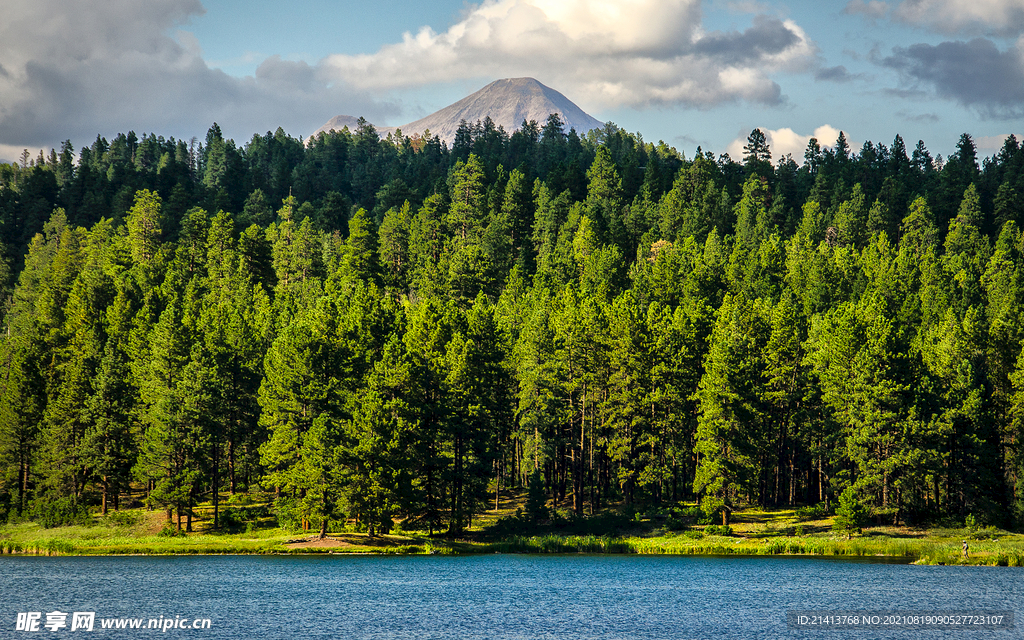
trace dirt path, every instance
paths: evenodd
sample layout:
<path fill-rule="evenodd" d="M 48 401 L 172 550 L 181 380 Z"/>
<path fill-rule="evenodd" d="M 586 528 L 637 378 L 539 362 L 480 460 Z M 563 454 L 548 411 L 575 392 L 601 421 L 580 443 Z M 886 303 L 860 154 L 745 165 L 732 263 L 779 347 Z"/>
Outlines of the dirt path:
<path fill-rule="evenodd" d="M 315 537 L 310 539 L 295 541 L 290 541 L 284 545 L 290 549 L 313 548 L 343 548 L 356 546 L 349 542 L 341 539 L 328 537 L 323 539 L 319 539 Z"/>

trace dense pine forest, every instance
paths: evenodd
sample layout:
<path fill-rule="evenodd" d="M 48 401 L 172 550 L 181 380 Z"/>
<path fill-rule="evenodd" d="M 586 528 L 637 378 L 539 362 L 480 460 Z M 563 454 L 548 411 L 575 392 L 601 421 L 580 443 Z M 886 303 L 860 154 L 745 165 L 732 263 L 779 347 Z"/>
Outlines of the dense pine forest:
<path fill-rule="evenodd" d="M 532 485 L 582 517 L 612 505 L 640 509 L 696 500 L 718 519 L 743 506 L 831 505 L 849 486 L 883 520 L 906 524 L 965 516 L 1013 527 L 1024 523 L 1024 260 L 1024 151 L 1012 135 L 996 156 L 982 159 L 966 133 L 950 157 L 932 156 L 922 141 L 910 152 L 901 138 L 852 150 L 843 136 L 830 149 L 811 139 L 802 162 L 773 157 L 762 132 L 754 130 L 740 160 L 700 150 L 693 158 L 610 125 L 581 137 L 554 117 L 508 134 L 488 121 L 463 125 L 451 148 L 432 136 L 380 135 L 368 124 L 302 141 L 277 130 L 237 146 L 214 125 L 202 142 L 129 134 L 0 166 L 0 239 L 4 250 L 0 397 L 0 518 L 58 524 L 141 500 L 191 529 L 194 505 L 249 491 L 269 492 L 282 525 L 326 530 L 330 522 L 352 521 L 373 533 L 402 528 L 459 534 L 503 491 Z"/>

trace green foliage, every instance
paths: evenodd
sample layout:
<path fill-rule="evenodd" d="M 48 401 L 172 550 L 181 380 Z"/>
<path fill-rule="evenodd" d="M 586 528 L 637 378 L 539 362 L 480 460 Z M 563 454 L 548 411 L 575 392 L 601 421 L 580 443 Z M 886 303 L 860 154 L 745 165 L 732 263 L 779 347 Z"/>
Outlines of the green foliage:
<path fill-rule="evenodd" d="M 823 502 L 816 505 L 799 507 L 794 511 L 797 517 L 804 520 L 817 520 L 825 518 L 829 515 L 829 510 Z"/>
<path fill-rule="evenodd" d="M 33 506 L 32 513 L 32 518 L 45 528 L 52 528 L 71 525 L 88 525 L 94 523 L 87 508 L 73 496 L 47 500 L 47 499 L 38 500 Z"/>
<path fill-rule="evenodd" d="M 902 139 L 852 152 L 843 136 L 830 151 L 809 143 L 803 167 L 784 157 L 775 166 L 763 132 L 752 130 L 741 163 L 700 150 L 693 159 L 609 125 L 581 137 L 553 117 L 506 134 L 489 121 L 462 126 L 451 150 L 433 135 L 380 137 L 370 124 L 301 141 L 279 129 L 237 146 L 214 124 L 202 146 L 152 135 L 99 138 L 77 156 L 69 146 L 32 164 L 0 166 L 0 285 L 8 298 L 0 340 L 0 513 L 17 521 L 34 507 L 75 504 L 110 512 L 132 486 L 188 528 L 198 504 L 212 502 L 227 526 L 241 528 L 239 502 L 221 510 L 222 495 L 260 487 L 273 492 L 280 521 L 295 528 L 352 526 L 377 533 L 395 526 L 460 535 L 496 497 L 527 491 L 529 505 L 514 526 L 589 527 L 584 516 L 621 503 L 629 517 L 696 500 L 700 514 L 662 514 L 670 527 L 726 522 L 735 508 L 821 502 L 797 516 L 818 519 L 832 509 L 838 487 L 856 486 L 862 503 L 898 523 L 975 514 L 985 522 L 1024 521 L 1024 311 L 1020 198 L 1023 155 L 1015 137 L 981 166 L 969 135 L 941 166 L 920 143 L 909 157 Z M 573 513 L 543 512 L 549 500 Z"/>
<path fill-rule="evenodd" d="M 840 496 L 833 523 L 833 530 L 846 534 L 849 539 L 854 532 L 859 533 L 866 524 L 869 516 L 869 510 L 858 500 L 854 487 L 847 487 Z"/>
<path fill-rule="evenodd" d="M 141 518 L 139 513 L 130 511 L 112 511 L 103 519 L 103 523 L 113 527 L 133 527 L 139 524 Z"/>
<path fill-rule="evenodd" d="M 220 513 L 220 525 L 225 532 L 236 532 L 243 531 L 252 532 L 257 528 L 260 520 L 271 515 L 269 510 L 264 504 L 252 507 L 230 507 L 223 509 Z"/>
<path fill-rule="evenodd" d="M 179 528 L 175 526 L 170 522 L 166 522 L 158 533 L 157 536 L 164 538 L 172 538 L 180 536 L 181 532 Z"/>
<path fill-rule="evenodd" d="M 156 254 L 162 231 L 161 200 L 157 193 L 145 189 L 136 193 L 135 202 L 128 214 L 126 226 L 130 240 L 132 257 L 136 264 L 147 264 Z"/>

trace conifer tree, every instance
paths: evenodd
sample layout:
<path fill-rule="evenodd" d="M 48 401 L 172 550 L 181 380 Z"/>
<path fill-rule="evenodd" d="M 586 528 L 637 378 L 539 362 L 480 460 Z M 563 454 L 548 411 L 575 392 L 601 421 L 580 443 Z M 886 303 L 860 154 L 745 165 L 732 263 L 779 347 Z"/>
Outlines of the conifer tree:
<path fill-rule="evenodd" d="M 136 264 L 146 264 L 153 259 L 160 243 L 163 223 L 161 208 L 161 197 L 156 193 L 145 189 L 136 193 L 134 203 L 128 214 L 126 223 L 131 244 L 132 258 Z"/>

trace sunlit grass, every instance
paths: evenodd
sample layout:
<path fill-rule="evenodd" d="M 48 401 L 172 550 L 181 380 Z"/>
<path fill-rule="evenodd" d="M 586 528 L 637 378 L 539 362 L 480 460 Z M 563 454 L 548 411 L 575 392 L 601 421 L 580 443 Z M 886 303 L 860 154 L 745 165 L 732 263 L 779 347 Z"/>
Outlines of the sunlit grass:
<path fill-rule="evenodd" d="M 383 554 L 562 553 L 707 555 L 795 555 L 853 557 L 894 557 L 922 564 L 952 564 L 1024 566 L 1024 535 L 993 530 L 991 539 L 975 540 L 964 529 L 940 528 L 928 530 L 886 526 L 871 527 L 849 539 L 831 531 L 831 519 L 803 520 L 792 510 L 769 511 L 753 509 L 737 512 L 731 520 L 731 535 L 714 535 L 721 530 L 694 525 L 673 532 L 648 521 L 646 529 L 628 527 L 612 535 L 569 535 L 562 533 L 506 536 L 500 539 L 446 540 L 414 532 L 374 538 L 355 532 L 331 533 L 327 542 L 277 527 L 269 517 L 247 532 L 225 533 L 211 531 L 209 518 L 194 522 L 195 533 L 171 536 L 157 534 L 165 525 L 164 513 L 135 509 L 108 518 L 96 517 L 93 525 L 78 525 L 47 529 L 30 522 L 0 526 L 0 553 L 51 555 L 125 555 L 374 553 Z M 493 523 L 499 513 L 511 513 L 518 505 L 515 499 L 503 499 L 500 512 L 474 520 L 475 530 Z M 969 539 L 970 555 L 965 559 L 962 553 L 962 539 Z"/>
<path fill-rule="evenodd" d="M 821 556 L 894 557 L 925 564 L 959 564 L 1024 566 L 1024 540 L 1017 536 L 1012 540 L 973 543 L 968 560 L 963 560 L 960 544 L 938 541 L 882 537 L 836 538 L 812 537 L 781 537 L 769 539 L 722 536 L 711 536 L 695 539 L 678 535 L 650 537 L 570 536 L 545 535 L 529 537 L 517 536 L 486 546 L 488 551 L 511 553 L 590 553 L 700 555 L 804 555 Z"/>

